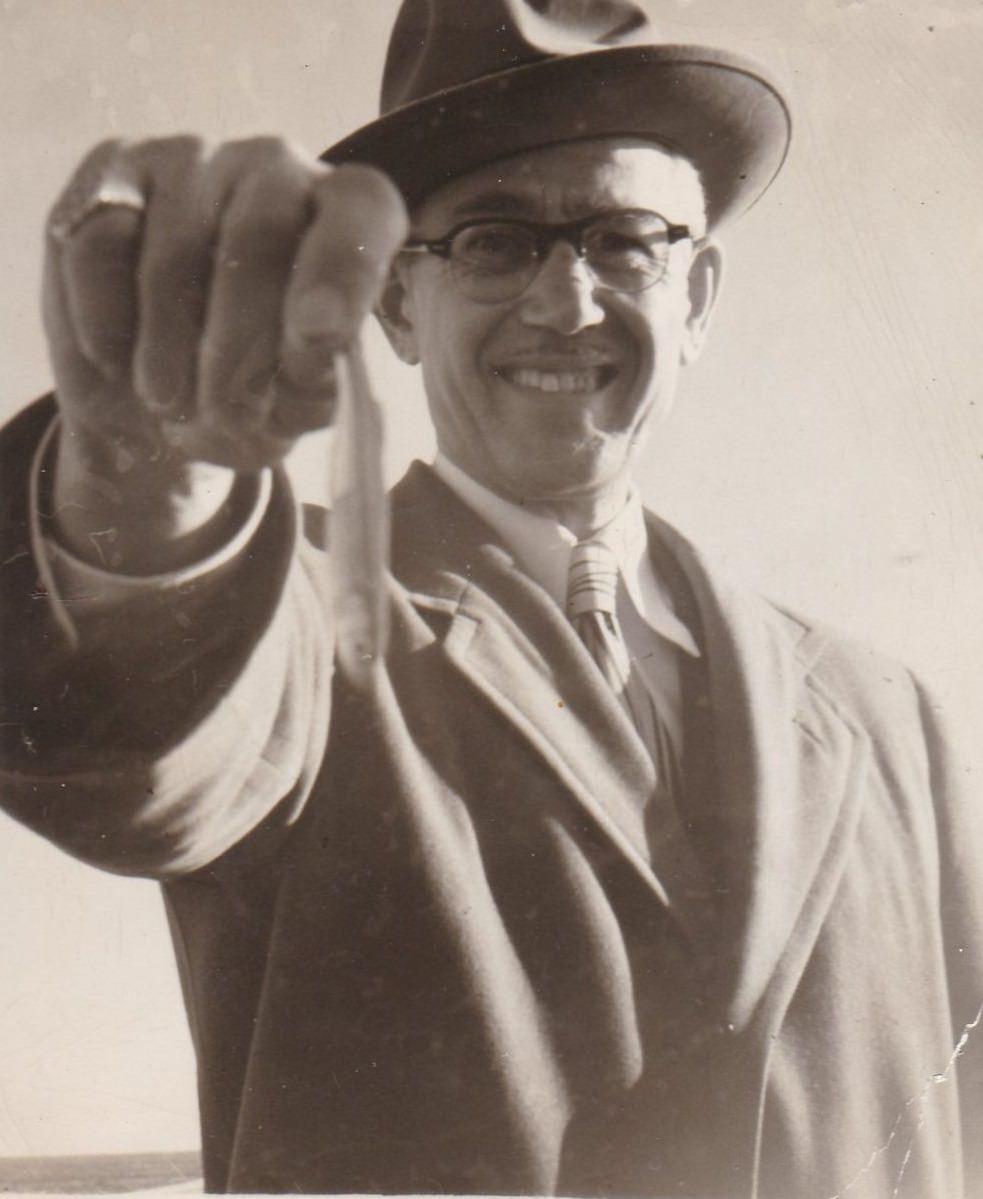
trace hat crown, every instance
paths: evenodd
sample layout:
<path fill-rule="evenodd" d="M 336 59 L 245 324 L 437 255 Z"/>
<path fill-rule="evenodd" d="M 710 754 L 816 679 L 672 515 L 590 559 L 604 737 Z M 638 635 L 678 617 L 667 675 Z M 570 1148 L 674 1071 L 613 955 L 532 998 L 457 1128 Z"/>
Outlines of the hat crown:
<path fill-rule="evenodd" d="M 329 163 L 363 162 L 376 166 L 393 178 L 411 209 L 450 180 L 504 158 L 575 140 L 625 138 L 644 140 L 687 157 L 699 173 L 707 203 L 708 226 L 713 229 L 747 209 L 767 188 L 782 165 L 789 142 L 791 118 L 780 93 L 758 66 L 734 54 L 706 46 L 669 44 L 656 35 L 642 0 L 403 0 L 392 34 L 383 79 L 380 116 L 324 152 Z"/>
<path fill-rule="evenodd" d="M 645 11 L 631 0 L 404 0 L 393 29 L 382 82 L 380 109 L 382 115 L 432 94 L 501 72 L 554 57 L 658 40 Z"/>

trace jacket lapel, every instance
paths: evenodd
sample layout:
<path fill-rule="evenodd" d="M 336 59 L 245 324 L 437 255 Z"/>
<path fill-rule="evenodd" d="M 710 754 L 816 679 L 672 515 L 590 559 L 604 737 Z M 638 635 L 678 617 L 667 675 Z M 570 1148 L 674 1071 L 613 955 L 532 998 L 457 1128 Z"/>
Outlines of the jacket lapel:
<path fill-rule="evenodd" d="M 869 753 L 868 737 L 822 688 L 810 669 L 823 652 L 824 639 L 752 595 L 730 587 L 714 578 L 692 546 L 670 527 L 652 517 L 649 533 L 667 547 L 691 586 L 702 624 L 712 718 L 717 791 L 713 818 L 719 836 L 722 901 L 718 969 L 725 1021 L 739 1028 L 751 1022 L 777 971 L 785 983 L 772 997 L 775 1003 L 786 1002 L 807 960 L 841 875 L 860 809 L 859 799 Z"/>
<path fill-rule="evenodd" d="M 615 846 L 662 904 L 670 902 L 665 889 L 650 867 L 644 827 L 645 808 L 656 787 L 652 762 L 617 699 L 595 678 L 597 672 L 565 617 L 520 568 L 493 532 L 428 469 L 416 463 L 393 493 L 393 570 L 417 607 L 444 617 L 437 621 L 448 658 L 539 753 L 597 829 Z"/>

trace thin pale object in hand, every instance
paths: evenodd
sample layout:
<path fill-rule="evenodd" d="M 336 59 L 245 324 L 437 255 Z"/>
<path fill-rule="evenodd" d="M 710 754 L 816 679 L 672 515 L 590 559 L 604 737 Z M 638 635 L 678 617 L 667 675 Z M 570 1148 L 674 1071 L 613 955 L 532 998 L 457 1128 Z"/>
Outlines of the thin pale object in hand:
<path fill-rule="evenodd" d="M 331 511 L 330 555 L 331 589 L 337 660 L 345 675 L 358 686 L 368 686 L 381 667 L 388 640 L 389 610 L 385 585 L 389 554 L 389 512 L 382 467 L 383 419 L 381 407 L 371 391 L 360 339 L 356 337 L 346 351 L 336 356 L 338 399 L 331 451 L 330 478 Z"/>

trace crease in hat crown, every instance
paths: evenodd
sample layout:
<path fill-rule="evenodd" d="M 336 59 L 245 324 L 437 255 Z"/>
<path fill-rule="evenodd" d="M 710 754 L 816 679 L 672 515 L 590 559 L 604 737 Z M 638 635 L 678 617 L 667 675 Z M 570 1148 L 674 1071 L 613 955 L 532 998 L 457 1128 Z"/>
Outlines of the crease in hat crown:
<path fill-rule="evenodd" d="M 323 153 L 326 162 L 369 162 L 390 174 L 411 207 L 451 179 L 501 158 L 554 143 L 593 137 L 635 137 L 668 147 L 690 159 L 701 174 L 711 228 L 736 217 L 757 200 L 778 174 L 787 152 L 792 122 L 783 97 L 760 66 L 725 50 L 660 42 L 646 11 L 632 0 L 404 0 L 393 27 L 383 75 L 379 116 Z"/>

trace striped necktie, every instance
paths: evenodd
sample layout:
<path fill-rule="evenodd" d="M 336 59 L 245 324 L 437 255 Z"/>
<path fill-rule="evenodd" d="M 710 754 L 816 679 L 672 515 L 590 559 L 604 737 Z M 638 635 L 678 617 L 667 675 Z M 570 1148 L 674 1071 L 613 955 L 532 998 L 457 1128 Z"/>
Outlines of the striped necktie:
<path fill-rule="evenodd" d="M 712 940 L 714 922 L 711 892 L 703 869 L 690 843 L 675 803 L 682 789 L 677 754 L 640 673 L 632 668 L 632 661 L 616 615 L 619 572 L 615 553 L 599 539 L 579 542 L 572 551 L 568 579 L 567 610 L 572 624 L 602 674 L 632 720 L 655 765 L 656 790 L 646 808 L 646 834 L 653 867 L 668 890 L 673 907 L 695 946 L 705 953 Z"/>
<path fill-rule="evenodd" d="M 660 764 L 660 738 L 656 729 L 651 698 L 638 674 L 632 670 L 631 659 L 616 614 L 616 606 L 619 572 L 615 553 L 601 540 L 586 540 L 578 543 L 572 551 L 568 577 L 567 608 L 571 623 L 607 682 L 628 713 L 658 768 Z"/>

